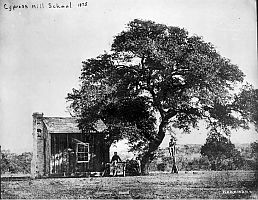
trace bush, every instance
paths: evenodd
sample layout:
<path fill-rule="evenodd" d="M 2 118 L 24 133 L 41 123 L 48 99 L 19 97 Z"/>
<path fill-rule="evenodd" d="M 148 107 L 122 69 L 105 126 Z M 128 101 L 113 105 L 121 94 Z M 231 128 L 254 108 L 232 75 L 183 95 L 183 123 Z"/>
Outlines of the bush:
<path fill-rule="evenodd" d="M 9 153 L 11 152 L 7 150 L 3 150 L 2 153 L 1 165 L 2 173 L 8 172 L 15 173 L 30 173 L 32 154 L 33 153 L 27 152 L 23 153 L 19 155 L 18 155 L 14 153 Z"/>
<path fill-rule="evenodd" d="M 166 165 L 166 163 L 160 163 L 158 164 L 157 165 L 157 170 L 160 171 L 165 171 Z"/>
<path fill-rule="evenodd" d="M 139 170 L 138 171 L 139 167 L 139 166 L 136 160 L 127 160 L 126 163 L 126 175 L 133 176 L 140 175 Z"/>

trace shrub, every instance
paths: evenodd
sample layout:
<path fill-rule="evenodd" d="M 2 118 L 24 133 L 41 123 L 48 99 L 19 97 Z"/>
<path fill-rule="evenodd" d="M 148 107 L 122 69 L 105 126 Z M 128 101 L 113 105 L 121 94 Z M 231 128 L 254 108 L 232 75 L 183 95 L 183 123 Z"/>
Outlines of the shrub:
<path fill-rule="evenodd" d="M 9 153 L 11 152 L 7 150 L 3 150 L 2 153 L 1 165 L 2 173 L 8 172 L 15 173 L 30 173 L 31 161 L 32 157 L 32 153 L 28 152 L 23 153 L 19 155 L 18 155 L 14 153 Z"/>
<path fill-rule="evenodd" d="M 140 175 L 139 170 L 138 171 L 139 167 L 138 164 L 136 160 L 127 160 L 126 163 L 126 174 L 132 176 Z"/>
<path fill-rule="evenodd" d="M 164 162 L 157 164 L 157 170 L 160 171 L 165 171 L 166 165 L 166 163 L 162 163 Z"/>

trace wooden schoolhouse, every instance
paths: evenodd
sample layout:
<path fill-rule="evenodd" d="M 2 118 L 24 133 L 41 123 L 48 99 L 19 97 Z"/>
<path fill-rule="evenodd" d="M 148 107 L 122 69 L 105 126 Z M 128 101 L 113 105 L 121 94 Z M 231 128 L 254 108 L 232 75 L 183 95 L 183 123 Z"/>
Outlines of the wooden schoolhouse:
<path fill-rule="evenodd" d="M 100 119 L 95 125 L 95 131 L 84 133 L 79 129 L 77 119 L 72 117 L 44 117 L 42 113 L 33 113 L 33 155 L 31 169 L 32 178 L 49 177 L 74 177 L 87 176 L 89 173 L 102 172 L 104 163 L 108 163 L 110 159 L 109 152 L 109 146 L 106 145 L 104 141 L 104 134 L 102 133 L 106 128 L 105 124 Z"/>

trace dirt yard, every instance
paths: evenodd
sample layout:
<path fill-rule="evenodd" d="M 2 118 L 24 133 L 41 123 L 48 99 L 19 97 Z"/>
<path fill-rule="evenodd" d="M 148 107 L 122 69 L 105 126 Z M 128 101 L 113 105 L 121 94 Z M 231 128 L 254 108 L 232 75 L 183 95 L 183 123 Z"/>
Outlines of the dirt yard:
<path fill-rule="evenodd" d="M 111 199 L 143 199 L 145 198 L 150 199 L 195 198 L 224 198 L 228 199 L 235 198 L 247 198 L 258 199 L 257 185 L 254 172 L 235 171 L 223 172 L 202 172 L 180 172 L 179 174 L 161 173 L 155 173 L 148 176 L 120 177 L 103 177 L 81 178 L 56 178 L 29 180 L 17 181 L 2 181 L 2 198 L 6 199 L 10 198 L 29 199 L 60 199 L 58 198 L 67 199 L 75 199 L 79 198 L 88 199 L 102 199 L 106 198 Z"/>

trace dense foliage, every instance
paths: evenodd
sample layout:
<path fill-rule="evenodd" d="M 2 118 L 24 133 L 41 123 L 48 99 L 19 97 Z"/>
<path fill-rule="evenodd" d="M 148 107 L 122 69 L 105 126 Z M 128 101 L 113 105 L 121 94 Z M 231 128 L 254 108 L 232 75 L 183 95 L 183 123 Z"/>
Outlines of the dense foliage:
<path fill-rule="evenodd" d="M 31 169 L 31 165 L 32 153 L 28 152 L 25 152 L 19 155 L 18 155 L 7 150 L 3 150 L 2 153 L 1 165 L 1 169 L 2 173 L 8 172 L 13 173 L 26 173 L 24 174 L 30 173 Z"/>
<path fill-rule="evenodd" d="M 212 44 L 206 42 L 199 36 L 190 36 L 185 29 L 136 19 L 130 22 L 126 30 L 115 36 L 110 53 L 106 53 L 95 58 L 84 60 L 80 79 L 81 84 L 79 89 L 75 89 L 67 96 L 73 115 L 79 117 L 80 127 L 86 132 L 94 128 L 94 123 L 100 119 L 107 125 L 106 133 L 106 142 L 110 144 L 115 140 L 127 137 L 134 149 L 142 153 L 142 171 L 147 173 L 149 164 L 153 160 L 155 152 L 163 140 L 168 126 L 172 126 L 189 132 L 191 127 L 197 127 L 200 120 L 205 121 L 208 129 L 217 132 L 224 132 L 229 135 L 231 128 L 247 127 L 250 116 L 249 102 L 243 105 L 238 103 L 243 102 L 246 97 L 252 93 L 245 94 L 245 90 L 253 91 L 249 85 L 239 93 L 234 95 L 234 87 L 243 81 L 244 75 L 240 69 L 218 53 Z"/>
<path fill-rule="evenodd" d="M 129 176 L 127 175 L 131 176 L 140 175 L 139 166 L 139 165 L 136 160 L 127 160 L 126 163 L 126 170 L 125 168 L 126 172 L 126 176 Z"/>
<path fill-rule="evenodd" d="M 205 171 L 214 169 L 213 160 L 210 161 L 207 156 L 201 156 L 201 149 L 203 145 L 194 144 L 186 145 L 177 145 L 177 153 L 176 158 L 179 171 L 196 171 L 205 170 Z M 257 151 L 257 142 L 249 144 L 239 144 L 235 145 L 235 151 L 238 151 L 237 155 L 238 159 L 231 157 L 224 159 L 221 163 L 217 163 L 216 169 L 220 171 L 225 170 L 253 170 L 257 169 Z M 170 172 L 172 167 L 172 161 L 168 151 L 168 149 L 158 149 L 156 156 L 150 166 L 150 171 L 166 171 Z"/>
<path fill-rule="evenodd" d="M 258 170 L 258 142 L 255 142 L 251 144 L 252 154 L 253 159 L 254 157 L 255 165 L 255 169 Z"/>
<path fill-rule="evenodd" d="M 238 166 L 242 166 L 243 164 L 243 160 L 241 156 L 239 151 L 235 148 L 235 145 L 231 143 L 231 141 L 227 138 L 223 136 L 214 134 L 210 134 L 206 140 L 206 143 L 202 146 L 201 151 L 201 155 L 203 156 L 207 156 L 208 159 L 211 164 L 211 168 L 212 170 L 233 169 L 237 169 Z"/>

